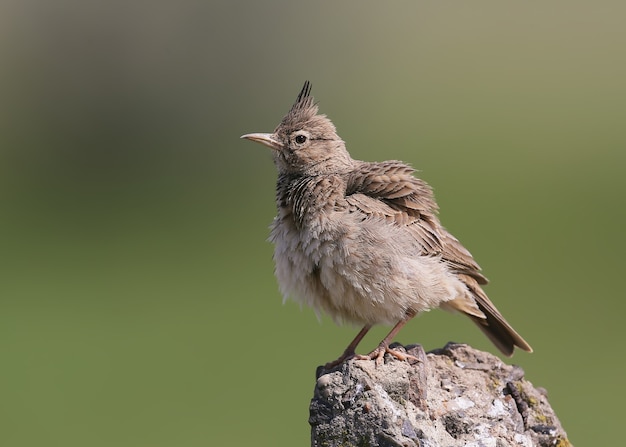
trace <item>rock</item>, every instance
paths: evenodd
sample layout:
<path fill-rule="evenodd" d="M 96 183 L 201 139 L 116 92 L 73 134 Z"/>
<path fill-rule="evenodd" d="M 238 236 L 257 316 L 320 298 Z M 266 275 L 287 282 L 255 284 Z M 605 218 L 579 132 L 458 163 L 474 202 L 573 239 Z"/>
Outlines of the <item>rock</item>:
<path fill-rule="evenodd" d="M 312 446 L 319 447 L 376 446 L 465 447 L 501 447 L 512 446 L 535 447 L 571 447 L 566 434 L 548 402 L 545 391 L 537 389 L 525 379 L 521 368 L 504 364 L 498 357 L 472 348 L 466 345 L 450 343 L 443 348 L 425 354 L 419 345 L 403 348 L 420 360 L 399 361 L 388 354 L 380 367 L 370 360 L 350 360 L 329 371 L 319 368 L 316 386 L 310 408 L 310 422 L 312 429 Z"/>

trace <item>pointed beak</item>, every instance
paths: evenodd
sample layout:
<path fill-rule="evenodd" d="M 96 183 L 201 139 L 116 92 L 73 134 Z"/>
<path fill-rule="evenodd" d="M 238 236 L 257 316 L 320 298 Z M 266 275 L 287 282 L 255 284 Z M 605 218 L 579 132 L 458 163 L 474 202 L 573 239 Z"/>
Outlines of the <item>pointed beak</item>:
<path fill-rule="evenodd" d="M 246 139 L 260 143 L 275 150 L 278 150 L 282 148 L 282 144 L 277 140 L 274 134 L 260 133 L 253 133 L 249 134 L 243 135 L 239 138 Z"/>

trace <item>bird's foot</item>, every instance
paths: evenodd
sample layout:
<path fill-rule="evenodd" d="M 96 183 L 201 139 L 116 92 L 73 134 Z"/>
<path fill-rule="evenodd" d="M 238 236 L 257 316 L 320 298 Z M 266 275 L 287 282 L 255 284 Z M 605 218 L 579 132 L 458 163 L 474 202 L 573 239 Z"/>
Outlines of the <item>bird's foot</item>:
<path fill-rule="evenodd" d="M 328 371 L 345 362 L 352 359 L 359 360 L 374 360 L 377 367 L 380 366 L 384 363 L 384 356 L 387 352 L 389 354 L 398 360 L 403 361 L 410 361 L 413 363 L 422 361 L 421 359 L 415 356 L 398 349 L 391 348 L 387 345 L 381 345 L 368 354 L 364 355 L 357 354 L 352 350 L 348 349 L 337 359 L 331 362 L 326 363 L 323 368 Z M 401 346 L 398 343 L 393 345 Z"/>
<path fill-rule="evenodd" d="M 346 361 L 356 357 L 358 357 L 352 349 L 352 351 L 346 350 L 339 358 L 333 361 L 329 362 L 324 365 L 324 370 L 328 370 L 332 369 Z"/>
<path fill-rule="evenodd" d="M 367 355 L 354 355 L 353 358 L 360 360 L 374 360 L 376 366 L 381 366 L 384 361 L 384 355 L 387 353 L 401 361 L 407 361 L 411 360 L 419 362 L 420 360 L 419 358 L 405 352 L 403 352 L 397 349 L 393 349 L 388 346 L 384 345 L 380 345 Z"/>

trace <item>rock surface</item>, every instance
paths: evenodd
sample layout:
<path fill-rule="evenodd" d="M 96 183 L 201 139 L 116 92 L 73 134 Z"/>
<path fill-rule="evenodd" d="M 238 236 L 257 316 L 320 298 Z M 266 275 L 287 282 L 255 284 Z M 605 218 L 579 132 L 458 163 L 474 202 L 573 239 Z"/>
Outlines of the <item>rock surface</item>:
<path fill-rule="evenodd" d="M 498 357 L 463 345 L 450 343 L 443 348 L 425 354 L 419 345 L 393 348 L 406 351 L 421 360 L 399 361 L 387 354 L 383 365 L 376 366 L 375 362 L 367 360 L 351 360 L 329 371 L 319 368 L 317 381 L 310 407 L 311 440 L 312 446 L 321 447 L 374 446 L 465 447 L 502 447 L 509 446 L 538 447 L 567 447 L 571 446 L 563 429 L 548 402 L 545 391 L 536 388 L 525 379 L 521 368 L 504 364 Z"/>

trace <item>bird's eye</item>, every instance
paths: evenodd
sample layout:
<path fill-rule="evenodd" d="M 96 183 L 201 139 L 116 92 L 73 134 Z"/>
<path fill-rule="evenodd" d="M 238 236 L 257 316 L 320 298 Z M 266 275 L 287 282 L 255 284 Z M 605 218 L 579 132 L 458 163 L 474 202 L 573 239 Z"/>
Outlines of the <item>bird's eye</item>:
<path fill-rule="evenodd" d="M 305 135 L 297 135 L 295 138 L 295 142 L 298 144 L 302 144 L 306 142 L 307 138 Z"/>

